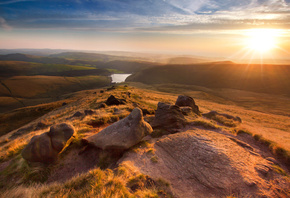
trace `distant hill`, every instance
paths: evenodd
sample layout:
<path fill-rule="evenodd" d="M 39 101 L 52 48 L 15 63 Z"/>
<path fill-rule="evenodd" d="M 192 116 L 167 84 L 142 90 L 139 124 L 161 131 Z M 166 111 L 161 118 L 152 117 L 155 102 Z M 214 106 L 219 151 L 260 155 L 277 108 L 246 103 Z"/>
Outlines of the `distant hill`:
<path fill-rule="evenodd" d="M 117 60 L 132 60 L 132 58 L 121 56 L 115 56 L 102 54 L 94 53 L 75 52 L 74 52 L 62 52 L 64 53 L 55 54 L 48 56 L 51 58 L 63 58 L 71 60 L 79 60 L 94 61 L 98 61 L 105 62 Z"/>
<path fill-rule="evenodd" d="M 266 65 L 254 64 L 250 65 L 244 64 L 236 64 L 232 62 L 215 62 L 211 63 L 198 64 L 186 65 L 170 65 L 148 68 L 140 71 L 127 78 L 127 81 L 132 81 L 150 84 L 175 83 L 190 85 L 195 85 L 213 88 L 228 88 L 244 90 L 258 92 L 262 92 L 274 94 L 286 94 L 290 95 L 290 91 L 289 87 L 290 83 L 290 66 L 286 65 Z"/>
<path fill-rule="evenodd" d="M 30 62 L 18 61 L 0 61 L 0 77 L 22 76 L 36 75 L 63 76 L 73 76 L 94 75 L 108 75 L 111 73 L 107 70 L 101 69 L 97 69 L 93 67 L 83 66 L 70 65 L 60 64 L 47 64 Z"/>
<path fill-rule="evenodd" d="M 58 67 L 63 68 L 63 65 L 70 65 L 71 69 L 68 70 L 81 70 L 80 68 L 78 69 L 72 67 L 82 66 L 86 68 L 83 69 L 90 69 L 94 68 L 105 69 L 112 69 L 117 70 L 120 72 L 130 73 L 135 72 L 139 70 L 153 65 L 153 63 L 149 62 L 133 60 L 135 58 L 130 58 L 126 57 L 105 55 L 101 54 L 72 52 L 65 52 L 67 53 L 55 54 L 48 57 L 23 54 L 18 53 L 14 54 L 0 55 L 0 61 L 22 61 L 22 66 L 17 69 L 25 71 L 29 73 L 35 73 L 35 72 L 29 71 L 25 69 L 29 64 L 24 62 L 28 62 L 35 67 L 36 65 L 32 63 L 52 64 Z M 7 71 L 4 71 L 2 65 L 2 71 L 5 73 L 9 73 L 11 69 L 6 67 Z M 37 72 L 35 74 L 46 74 L 46 72 L 43 73 Z M 51 65 L 46 65 L 49 66 L 46 70 L 50 70 Z M 21 75 L 30 75 L 25 73 L 21 73 Z M 56 71 L 51 71 L 52 73 Z M 20 68 L 23 66 L 24 68 Z"/>
<path fill-rule="evenodd" d="M 71 61 L 61 58 L 56 58 L 41 56 L 30 55 L 18 53 L 13 54 L 1 55 L 0 56 L 0 60 L 3 61 L 23 61 L 28 62 L 43 63 L 60 64 L 70 64 L 71 62 Z"/>

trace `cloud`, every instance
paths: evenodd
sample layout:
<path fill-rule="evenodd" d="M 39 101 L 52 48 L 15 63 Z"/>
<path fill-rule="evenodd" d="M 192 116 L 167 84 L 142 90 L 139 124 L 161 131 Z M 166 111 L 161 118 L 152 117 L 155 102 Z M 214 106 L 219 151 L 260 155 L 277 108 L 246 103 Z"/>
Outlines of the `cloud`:
<path fill-rule="evenodd" d="M 42 1 L 14 0 L 5 0 L 0 2 L 1 8 L 1 12 L 4 22 L 1 22 L 1 26 L 7 26 L 8 23 L 15 28 L 52 29 L 57 29 L 61 28 L 66 29 L 94 29 L 100 31 L 125 31 L 129 30 L 160 31 L 172 30 L 177 31 L 196 29 L 204 30 L 211 29 L 220 29 L 262 26 L 280 26 L 289 27 L 288 22 L 290 14 L 289 0 L 245 0 L 241 1 L 231 0 L 137 0 L 76 0 L 56 1 L 58 0 Z"/>
<path fill-rule="evenodd" d="M 1 28 L 3 28 L 5 30 L 12 30 L 12 27 L 7 24 L 5 19 L 1 17 L 0 18 L 0 24 Z"/>
<path fill-rule="evenodd" d="M 34 1 L 36 0 L 2 0 L 4 1 L 0 2 L 0 5 L 11 4 L 21 2 Z"/>

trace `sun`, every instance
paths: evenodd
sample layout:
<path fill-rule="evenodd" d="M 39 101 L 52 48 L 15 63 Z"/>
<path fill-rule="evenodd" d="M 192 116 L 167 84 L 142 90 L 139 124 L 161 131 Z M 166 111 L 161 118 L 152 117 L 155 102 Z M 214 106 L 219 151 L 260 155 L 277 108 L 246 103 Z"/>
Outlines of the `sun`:
<path fill-rule="evenodd" d="M 276 31 L 273 29 L 252 29 L 247 32 L 247 37 L 246 44 L 247 48 L 248 48 L 256 52 L 258 52 L 262 54 L 270 51 L 276 47 L 276 43 L 277 31 Z"/>

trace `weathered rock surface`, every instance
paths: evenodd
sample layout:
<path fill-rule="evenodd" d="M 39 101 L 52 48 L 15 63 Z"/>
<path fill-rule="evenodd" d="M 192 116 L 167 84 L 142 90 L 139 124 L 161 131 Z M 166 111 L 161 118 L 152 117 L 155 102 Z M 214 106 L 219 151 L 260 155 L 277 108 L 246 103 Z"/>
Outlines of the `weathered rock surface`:
<path fill-rule="evenodd" d="M 195 103 L 194 99 L 192 97 L 183 95 L 179 95 L 176 101 L 175 105 L 182 107 L 187 106 L 191 107 L 193 112 L 197 114 L 200 114 L 199 108 Z"/>
<path fill-rule="evenodd" d="M 119 163 L 130 163 L 138 169 L 144 174 L 148 175 L 154 179 L 162 178 L 169 182 L 176 197 L 224 197 L 235 194 L 241 197 L 250 195 L 253 197 L 259 197 L 259 193 L 270 191 L 268 187 L 267 174 L 271 173 L 269 161 L 260 156 L 254 155 L 247 149 L 240 146 L 225 136 L 221 134 L 210 131 L 202 130 L 188 130 L 190 131 L 167 135 L 161 138 L 154 144 L 155 156 L 158 162 L 153 163 L 147 153 L 141 150 L 137 153 L 131 153 L 124 157 Z"/>
<path fill-rule="evenodd" d="M 119 99 L 112 95 L 106 100 L 105 104 L 106 102 L 106 105 L 110 105 L 108 106 L 115 105 L 119 105 L 124 104 L 127 102 L 123 99 Z"/>
<path fill-rule="evenodd" d="M 169 133 L 173 133 L 177 131 L 181 128 L 186 124 L 186 121 L 184 116 L 179 106 L 175 105 L 166 104 L 161 102 L 159 102 L 158 105 L 154 120 L 152 126 L 153 128 L 162 129 L 163 129 L 169 132 Z"/>
<path fill-rule="evenodd" d="M 30 141 L 27 146 L 23 149 L 21 154 L 24 159 L 31 162 L 35 162 L 48 163 L 54 162 L 57 158 L 59 153 L 63 150 L 68 141 L 71 140 L 72 137 L 74 133 L 74 128 L 71 124 L 61 123 L 63 124 L 58 124 L 51 127 L 49 132 L 43 133 L 44 134 L 34 136 Z"/>
<path fill-rule="evenodd" d="M 131 147 L 141 141 L 143 137 L 149 134 L 153 131 L 151 127 L 148 123 L 143 120 L 143 116 L 142 112 L 139 108 L 135 108 L 130 115 L 123 119 L 109 126 L 98 133 L 94 135 L 87 138 L 87 141 L 95 146 L 104 150 L 109 149 L 125 150 Z"/>

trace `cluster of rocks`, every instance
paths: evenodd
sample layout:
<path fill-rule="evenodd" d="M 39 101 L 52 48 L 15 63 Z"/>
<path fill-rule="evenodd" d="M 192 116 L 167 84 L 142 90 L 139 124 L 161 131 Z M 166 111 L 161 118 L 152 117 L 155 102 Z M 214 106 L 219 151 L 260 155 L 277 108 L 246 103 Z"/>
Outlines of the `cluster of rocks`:
<path fill-rule="evenodd" d="M 153 130 L 150 124 L 144 121 L 142 110 L 137 106 L 127 117 L 109 126 L 98 133 L 87 138 L 85 141 L 91 145 L 104 150 L 117 150 L 121 152 L 126 150 L 137 144 L 146 136 L 152 133 Z M 58 155 L 73 136 L 75 131 L 72 125 L 64 123 L 50 127 L 50 131 L 33 137 L 26 147 L 23 149 L 22 154 L 23 158 L 31 162 L 35 162 L 50 163 L 55 161 Z M 155 118 L 152 124 L 153 128 L 162 128 L 172 133 L 185 126 L 186 122 L 184 115 L 190 112 L 199 113 L 198 107 L 196 106 L 194 101 L 191 97 L 185 96 L 179 96 L 175 105 L 172 105 L 159 102 L 158 107 L 155 114 Z M 116 105 L 125 104 L 126 101 L 117 98 L 112 95 L 106 100 L 106 105 Z M 77 111 L 72 117 L 79 117 L 85 115 L 90 115 L 95 112 L 91 110 L 86 110 L 83 112 Z"/>
<path fill-rule="evenodd" d="M 71 118 L 77 117 L 88 116 L 86 115 L 91 115 L 95 114 L 95 111 L 94 111 L 90 109 L 86 110 L 82 111 L 84 112 L 79 111 L 75 112 Z"/>
<path fill-rule="evenodd" d="M 138 106 L 133 110 L 129 116 L 109 126 L 98 133 L 94 135 L 87 138 L 86 140 L 89 144 L 104 150 L 114 150 L 123 151 L 128 149 L 140 142 L 144 137 L 150 134 L 155 128 L 159 129 L 161 128 L 166 130 L 170 133 L 178 132 L 177 131 L 186 125 L 186 120 L 182 108 L 189 110 L 195 113 L 199 112 L 198 108 L 195 104 L 194 100 L 188 96 L 179 96 L 177 100 L 175 105 L 166 104 L 161 102 L 158 103 L 158 107 L 156 111 L 154 120 L 152 126 L 143 119 L 143 112 Z M 120 101 L 120 99 L 116 99 L 114 96 L 110 96 L 107 101 Z"/>
<path fill-rule="evenodd" d="M 159 102 L 154 119 L 151 124 L 151 125 L 144 120 L 142 111 L 138 106 L 125 118 L 114 123 L 96 134 L 91 136 L 84 140 L 88 144 L 103 150 L 115 150 L 122 152 L 137 144 L 146 136 L 151 134 L 154 129 L 161 129 L 167 132 L 164 134 L 170 134 L 178 132 L 181 128 L 185 127 L 187 123 L 185 116 L 191 113 L 196 115 L 200 115 L 200 111 L 192 97 L 180 95 L 174 105 Z M 69 124 L 63 123 L 51 127 L 50 131 L 33 137 L 27 146 L 23 149 L 22 154 L 23 158 L 31 162 L 36 162 L 49 163 L 55 161 L 58 155 L 63 149 L 67 143 L 73 136 L 75 132 L 73 126 Z M 126 101 L 119 99 L 112 95 L 106 100 L 106 105 L 114 105 L 125 104 Z M 72 117 L 77 117 L 85 115 L 90 115 L 95 112 L 91 110 L 86 110 L 83 112 L 78 111 Z M 232 117 L 230 118 L 239 120 L 238 117 Z M 218 114 L 215 112 L 210 112 L 210 114 Z"/>

